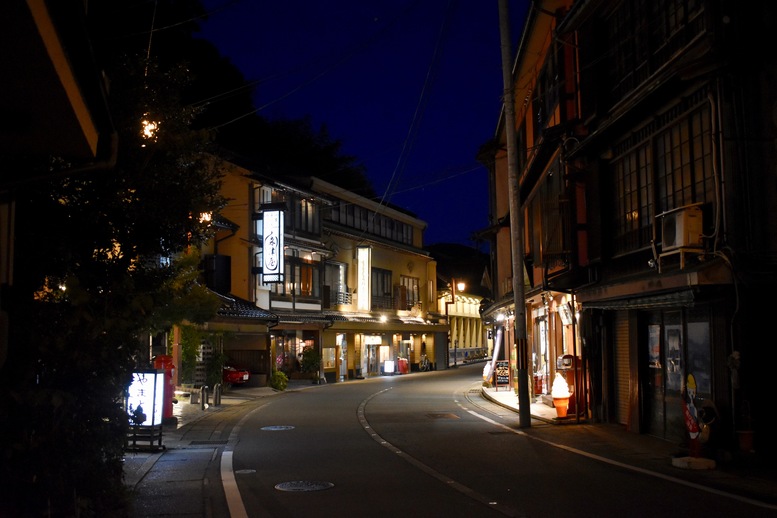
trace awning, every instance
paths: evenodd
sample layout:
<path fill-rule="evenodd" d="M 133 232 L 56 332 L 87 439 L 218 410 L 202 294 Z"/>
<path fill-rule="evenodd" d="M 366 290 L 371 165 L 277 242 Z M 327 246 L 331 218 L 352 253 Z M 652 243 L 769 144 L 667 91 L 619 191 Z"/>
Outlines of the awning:
<path fill-rule="evenodd" d="M 694 290 L 685 290 L 681 291 L 638 297 L 632 297 L 610 300 L 595 300 L 584 302 L 581 305 L 583 310 L 588 309 L 622 310 L 629 309 L 652 309 L 686 307 L 692 307 L 696 298 Z"/>

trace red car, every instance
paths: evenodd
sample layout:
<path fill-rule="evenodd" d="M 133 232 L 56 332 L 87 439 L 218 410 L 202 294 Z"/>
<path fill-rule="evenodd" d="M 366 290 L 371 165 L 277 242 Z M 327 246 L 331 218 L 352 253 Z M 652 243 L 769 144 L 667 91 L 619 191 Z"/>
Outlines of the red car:
<path fill-rule="evenodd" d="M 250 379 L 250 374 L 248 370 L 243 368 L 229 365 L 225 365 L 223 368 L 223 383 L 230 385 L 238 385 L 246 383 Z"/>

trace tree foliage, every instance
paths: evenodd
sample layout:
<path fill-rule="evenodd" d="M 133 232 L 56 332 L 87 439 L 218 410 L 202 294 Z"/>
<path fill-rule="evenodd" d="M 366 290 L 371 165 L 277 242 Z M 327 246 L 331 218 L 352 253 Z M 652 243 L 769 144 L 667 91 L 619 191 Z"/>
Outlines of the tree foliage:
<path fill-rule="evenodd" d="M 126 500 L 122 480 L 122 458 L 128 420 L 123 407 L 123 395 L 135 368 L 148 366 L 137 363 L 141 334 L 167 328 L 177 321 L 203 322 L 214 316 L 219 301 L 196 283 L 198 257 L 186 254 L 212 235 L 208 222 L 199 215 L 220 210 L 218 163 L 208 154 L 209 134 L 188 128 L 195 112 L 181 104 L 178 94 L 187 81 L 186 68 L 181 66 L 160 70 L 151 63 L 130 57 L 117 63 L 110 76 L 116 78 L 110 99 L 121 144 L 115 169 L 76 176 L 66 174 L 17 192 L 16 264 L 8 358 L 0 378 L 4 396 L 0 402 L 2 454 L 0 464 L 3 510 L 21 517 L 52 509 L 65 516 L 115 516 Z M 152 139 L 141 135 L 141 120 L 157 121 L 159 130 Z M 68 172 L 65 162 L 54 165 Z"/>
<path fill-rule="evenodd" d="M 123 394 L 139 361 L 140 335 L 161 331 L 178 322 L 203 323 L 215 313 L 219 302 L 197 283 L 199 258 L 193 252 L 213 231 L 202 215 L 218 211 L 225 203 L 219 195 L 219 163 L 212 152 L 230 150 L 249 159 L 261 173 L 316 176 L 369 196 L 371 189 L 356 158 L 341 155 L 341 142 L 331 139 L 324 128 L 315 133 L 307 120 L 268 122 L 254 112 L 243 76 L 208 43 L 191 37 L 203 10 L 198 0 L 169 1 L 97 0 L 89 3 L 89 26 L 97 59 L 110 81 L 109 102 L 119 144 L 116 166 L 109 170 L 83 170 L 75 174 L 65 159 L 52 157 L 50 177 L 17 190 L 14 289 L 4 297 L 11 308 L 7 359 L 0 371 L 0 414 L 0 516 L 53 515 L 91 517 L 130 514 L 122 479 L 122 456 L 128 421 L 123 405 Z M 143 132 L 143 121 L 153 124 L 154 131 Z M 161 30 L 147 31 L 152 18 Z"/>
<path fill-rule="evenodd" d="M 245 134 L 253 139 L 253 144 L 248 146 L 237 154 L 230 153 L 234 160 L 261 173 L 280 178 L 289 177 L 309 177 L 314 176 L 366 197 L 375 197 L 375 192 L 366 175 L 366 170 L 355 157 L 343 154 L 342 150 L 343 142 L 332 138 L 324 125 L 317 132 L 313 127 L 309 118 L 289 120 L 280 119 L 269 121 L 261 120 L 255 125 L 254 133 Z M 241 149 L 240 141 L 222 144 L 230 149 Z"/>
<path fill-rule="evenodd" d="M 300 360 L 301 372 L 306 373 L 316 373 L 320 371 L 322 358 L 320 353 L 316 347 L 312 346 L 305 346 L 302 351 Z"/>

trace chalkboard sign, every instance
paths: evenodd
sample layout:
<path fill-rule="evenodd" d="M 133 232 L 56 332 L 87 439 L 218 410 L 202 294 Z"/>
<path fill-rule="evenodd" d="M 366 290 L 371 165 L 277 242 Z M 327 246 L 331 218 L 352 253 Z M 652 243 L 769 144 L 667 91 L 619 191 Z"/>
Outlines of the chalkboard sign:
<path fill-rule="evenodd" d="M 500 360 L 496 361 L 494 373 L 495 379 L 495 384 L 498 389 L 498 385 L 509 385 L 510 379 L 510 373 L 509 360 Z"/>

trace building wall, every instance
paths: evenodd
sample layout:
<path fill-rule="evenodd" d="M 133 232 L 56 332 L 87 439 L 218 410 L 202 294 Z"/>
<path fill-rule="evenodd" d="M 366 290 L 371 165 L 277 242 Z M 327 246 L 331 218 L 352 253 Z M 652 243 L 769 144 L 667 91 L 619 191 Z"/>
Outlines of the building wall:
<path fill-rule="evenodd" d="M 226 164 L 226 173 L 223 178 L 221 193 L 228 201 L 228 205 L 221 211 L 222 215 L 238 227 L 234 235 L 230 231 L 224 230 L 219 232 L 215 241 L 211 243 L 209 253 L 215 253 L 229 257 L 231 273 L 230 293 L 247 300 L 253 300 L 253 283 L 250 275 L 253 258 L 252 248 L 247 244 L 252 241 L 253 231 L 253 222 L 251 218 L 251 204 L 247 201 L 252 199 L 253 190 L 258 187 L 258 183 L 248 177 L 248 171 L 233 164 Z"/>
<path fill-rule="evenodd" d="M 695 406 L 700 415 L 716 414 L 716 437 L 705 447 L 734 449 L 734 429 L 745 424 L 754 428 L 752 415 L 744 415 L 761 393 L 741 380 L 747 354 L 750 374 L 766 374 L 752 331 L 765 313 L 754 295 L 775 286 L 774 248 L 777 226 L 767 207 L 777 202 L 772 143 L 777 127 L 771 118 L 774 58 L 747 66 L 737 53 L 748 48 L 761 48 L 773 26 L 775 7 L 762 5 L 752 9 L 729 2 L 670 2 L 660 11 L 642 2 L 627 0 L 615 3 L 539 1 L 527 17 L 514 68 L 519 181 L 526 226 L 525 246 L 534 283 L 527 291 L 527 314 L 549 297 L 547 329 L 527 321 L 531 344 L 542 344 L 537 332 L 547 333 L 548 344 L 557 355 L 566 344 L 579 345 L 566 326 L 557 327 L 560 295 L 570 293 L 586 349 L 578 347 L 590 406 L 585 417 L 626 424 L 630 430 L 688 444 L 689 436 L 683 422 L 683 406 Z M 494 305 L 483 314 L 488 322 L 509 311 L 510 249 L 509 230 L 492 221 L 495 270 Z M 494 150 L 492 217 L 506 217 L 507 185 L 505 151 Z M 689 227 L 682 225 L 693 206 L 701 207 L 702 228 L 683 235 L 678 246 L 668 237 Z M 500 121 L 496 140 L 504 144 L 504 120 Z M 760 451 L 774 451 L 772 445 L 762 441 Z"/>

